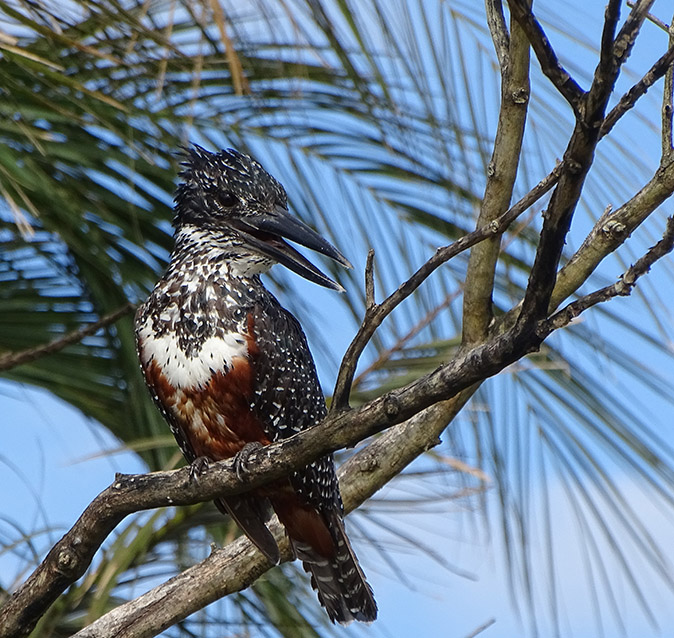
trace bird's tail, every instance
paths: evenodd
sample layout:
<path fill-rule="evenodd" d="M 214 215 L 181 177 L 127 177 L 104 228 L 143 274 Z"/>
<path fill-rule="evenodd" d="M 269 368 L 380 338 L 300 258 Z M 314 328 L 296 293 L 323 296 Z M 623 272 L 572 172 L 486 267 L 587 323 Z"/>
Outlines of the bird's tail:
<path fill-rule="evenodd" d="M 214 500 L 216 505 L 224 514 L 229 514 L 248 537 L 267 558 L 273 564 L 278 564 L 280 560 L 280 554 L 276 541 L 266 525 L 269 516 L 264 499 L 246 494 L 240 494 Z"/>
<path fill-rule="evenodd" d="M 304 569 L 311 574 L 311 585 L 317 592 L 319 601 L 325 608 L 331 620 L 343 624 L 348 624 L 354 620 L 365 622 L 375 621 L 377 614 L 377 607 L 373 594 L 346 535 L 342 519 L 336 511 L 328 515 L 327 527 L 334 543 L 334 552 L 331 558 L 325 557 L 306 542 L 290 539 L 299 559 L 303 561 Z"/>

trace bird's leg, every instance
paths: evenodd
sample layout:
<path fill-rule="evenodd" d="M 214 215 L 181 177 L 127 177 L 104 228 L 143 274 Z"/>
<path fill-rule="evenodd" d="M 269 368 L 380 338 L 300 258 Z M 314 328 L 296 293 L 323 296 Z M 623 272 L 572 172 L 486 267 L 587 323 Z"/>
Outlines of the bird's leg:
<path fill-rule="evenodd" d="M 190 480 L 197 480 L 209 467 L 212 460 L 205 456 L 199 456 L 193 460 L 190 464 L 190 468 L 189 472 Z"/>
<path fill-rule="evenodd" d="M 256 441 L 248 442 L 236 453 L 234 459 L 234 466 L 237 477 L 240 482 L 245 482 L 249 470 L 248 465 L 249 458 L 252 453 L 262 448 L 263 447 L 261 443 Z"/>

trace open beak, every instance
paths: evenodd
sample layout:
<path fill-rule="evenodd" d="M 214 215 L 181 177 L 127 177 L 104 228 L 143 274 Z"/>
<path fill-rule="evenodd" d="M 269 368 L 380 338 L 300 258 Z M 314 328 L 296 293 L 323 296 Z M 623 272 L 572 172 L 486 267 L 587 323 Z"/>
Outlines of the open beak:
<path fill-rule="evenodd" d="M 331 244 L 300 220 L 290 215 L 286 209 L 277 204 L 272 212 L 237 218 L 228 222 L 251 246 L 305 278 L 320 285 L 340 292 L 344 291 L 343 287 L 327 276 L 284 240 L 287 239 L 327 256 L 347 268 L 353 267 L 349 261 Z"/>

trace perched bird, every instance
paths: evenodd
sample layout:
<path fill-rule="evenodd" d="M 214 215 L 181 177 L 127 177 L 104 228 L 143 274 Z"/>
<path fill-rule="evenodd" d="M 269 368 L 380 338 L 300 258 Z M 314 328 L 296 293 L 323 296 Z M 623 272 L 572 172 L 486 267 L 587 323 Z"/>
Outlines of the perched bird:
<path fill-rule="evenodd" d="M 175 199 L 175 244 L 167 271 L 137 313 L 135 323 L 137 347 L 144 377 L 155 401 L 188 461 L 198 468 L 201 463 L 234 457 L 254 444 L 269 444 L 317 424 L 326 416 L 326 405 L 301 325 L 262 284 L 259 276 L 278 262 L 311 281 L 336 290 L 342 289 L 285 241 L 290 240 L 318 252 L 349 268 L 349 262 L 328 242 L 288 212 L 286 190 L 251 157 L 231 149 L 213 153 L 195 145 L 187 150 Z M 279 561 L 278 547 L 266 524 L 272 507 L 285 527 L 296 556 L 301 559 L 321 602 L 333 622 L 373 621 L 378 613 L 374 597 L 345 533 L 342 504 L 332 456 L 325 456 L 285 479 L 246 493 L 216 500 L 219 510 L 230 514 L 249 538 L 273 564 Z"/>

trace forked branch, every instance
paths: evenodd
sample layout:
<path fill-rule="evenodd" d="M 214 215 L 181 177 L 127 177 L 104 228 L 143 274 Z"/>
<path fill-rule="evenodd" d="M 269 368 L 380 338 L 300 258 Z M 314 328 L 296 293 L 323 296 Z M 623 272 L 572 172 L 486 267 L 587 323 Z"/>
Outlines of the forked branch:
<path fill-rule="evenodd" d="M 545 322 L 513 329 L 460 355 L 454 360 L 408 385 L 376 399 L 357 409 L 330 414 L 320 425 L 252 453 L 249 462 L 250 469 L 244 482 L 238 480 L 233 459 L 214 463 L 201 474 L 198 481 L 190 479 L 190 468 L 142 475 L 119 475 L 113 484 L 96 498 L 72 528 L 52 549 L 39 567 L 0 610 L 0 638 L 15 638 L 27 635 L 54 600 L 84 573 L 95 553 L 107 536 L 124 517 L 133 512 L 169 505 L 185 505 L 246 491 L 283 476 L 332 451 L 352 446 L 367 437 L 413 417 L 429 406 L 447 400 L 473 385 L 495 374 L 527 353 L 537 349 L 544 338 L 589 307 L 618 295 L 628 294 L 638 278 L 674 247 L 674 222 L 670 220 L 663 239 L 622 276 L 620 282 L 579 300 Z M 135 600 L 162 607 L 162 614 L 141 614 L 144 632 L 123 635 L 153 635 L 214 600 L 213 580 L 222 580 L 221 573 L 212 574 L 213 556 L 159 587 L 171 590 L 170 602 L 182 596 L 189 604 L 165 606 L 154 590 Z M 272 566 L 253 550 L 247 540 L 241 538 L 233 547 L 222 551 L 236 574 L 237 588 L 244 588 Z M 82 636 L 97 635 L 84 630 Z"/>
<path fill-rule="evenodd" d="M 486 226 L 479 228 L 446 247 L 439 248 L 433 256 L 426 262 L 404 283 L 381 303 L 368 306 L 362 323 L 356 335 L 350 344 L 343 358 L 333 394 L 331 410 L 338 411 L 348 407 L 348 399 L 359 358 L 377 329 L 388 315 L 403 301 L 407 298 L 439 267 L 457 255 L 487 238 L 504 233 L 514 220 L 548 192 L 556 184 L 563 169 L 563 164 L 559 164 L 526 195 L 501 216 Z"/>

